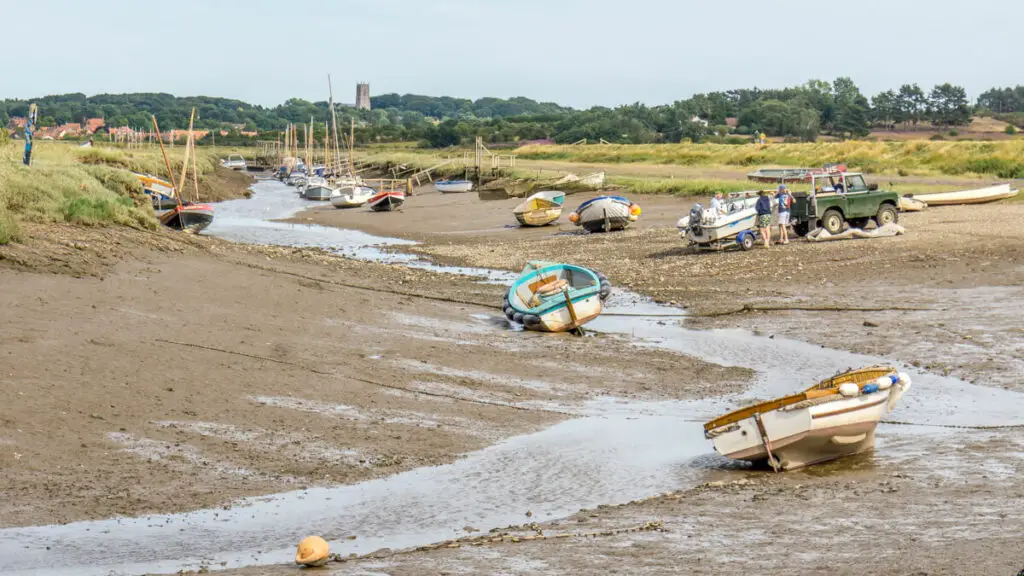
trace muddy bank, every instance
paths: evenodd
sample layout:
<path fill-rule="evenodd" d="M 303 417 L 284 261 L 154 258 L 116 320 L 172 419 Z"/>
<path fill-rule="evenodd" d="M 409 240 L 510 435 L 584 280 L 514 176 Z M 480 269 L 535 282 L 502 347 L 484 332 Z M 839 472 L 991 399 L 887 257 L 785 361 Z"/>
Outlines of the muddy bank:
<path fill-rule="evenodd" d="M 7 266 L 0 269 L 5 289 L 0 299 L 6 315 L 0 331 L 4 384 L 0 389 L 1 525 L 18 526 L 225 506 L 240 497 L 366 480 L 451 461 L 509 436 L 540 430 L 578 413 L 585 401 L 607 396 L 640 400 L 701 398 L 744 389 L 749 371 L 719 367 L 669 352 L 637 347 L 618 337 L 566 338 L 508 331 L 497 309 L 444 301 L 499 302 L 501 288 L 450 275 L 336 258 L 317 251 L 247 247 L 195 236 L 67 227 L 5 250 Z M 700 376 L 679 387 L 678 369 Z M 417 298 L 421 290 L 438 299 Z"/>
<path fill-rule="evenodd" d="M 250 189 L 254 179 L 249 172 L 237 171 L 219 166 L 211 173 L 205 175 L 199 183 L 199 200 L 203 202 L 216 202 L 247 197 L 251 194 Z"/>

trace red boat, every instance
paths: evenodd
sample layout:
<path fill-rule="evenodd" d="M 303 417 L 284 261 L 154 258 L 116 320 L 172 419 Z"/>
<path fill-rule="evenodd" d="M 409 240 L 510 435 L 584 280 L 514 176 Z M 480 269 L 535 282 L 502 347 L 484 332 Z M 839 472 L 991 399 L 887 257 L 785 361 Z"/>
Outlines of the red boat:
<path fill-rule="evenodd" d="M 371 197 L 367 202 L 372 211 L 391 211 L 400 206 L 404 203 L 405 196 L 402 192 L 394 191 L 382 191 Z"/>
<path fill-rule="evenodd" d="M 214 209 L 212 205 L 206 204 L 189 204 L 178 205 L 159 215 L 159 219 L 162 224 L 171 228 L 195 233 L 204 229 L 212 223 L 214 216 Z"/>

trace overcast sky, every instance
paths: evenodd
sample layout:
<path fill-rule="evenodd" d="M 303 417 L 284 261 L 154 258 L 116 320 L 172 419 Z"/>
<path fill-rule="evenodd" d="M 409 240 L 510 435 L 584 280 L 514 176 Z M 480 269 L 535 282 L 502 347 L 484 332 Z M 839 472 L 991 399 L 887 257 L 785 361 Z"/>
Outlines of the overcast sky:
<path fill-rule="evenodd" d="M 965 86 L 972 100 L 987 87 L 1024 83 L 1018 28 L 1024 21 L 1024 0 L 861 0 L 853 3 L 802 0 L 180 0 L 171 3 L 140 0 L 0 0 L 6 49 L 0 52 L 0 99 L 72 92 L 97 93 L 146 92 L 232 97 L 263 105 L 276 105 L 291 97 L 323 101 L 327 95 L 326 73 L 333 74 L 337 102 L 353 102 L 356 81 L 369 81 L 372 95 L 393 92 L 478 98 L 522 96 L 574 106 L 668 103 L 701 92 L 742 87 L 784 87 L 815 78 L 852 77 L 867 95 L 913 81 L 926 88 L 947 81 Z"/>

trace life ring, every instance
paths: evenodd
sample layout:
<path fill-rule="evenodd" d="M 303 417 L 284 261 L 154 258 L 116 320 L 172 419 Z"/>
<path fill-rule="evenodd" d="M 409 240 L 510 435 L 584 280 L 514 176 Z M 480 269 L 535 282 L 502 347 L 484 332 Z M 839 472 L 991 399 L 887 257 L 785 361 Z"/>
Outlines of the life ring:
<path fill-rule="evenodd" d="M 560 292 L 570 284 L 567 279 L 560 279 L 556 281 L 538 288 L 537 293 L 538 294 L 545 297 L 552 296 Z"/>

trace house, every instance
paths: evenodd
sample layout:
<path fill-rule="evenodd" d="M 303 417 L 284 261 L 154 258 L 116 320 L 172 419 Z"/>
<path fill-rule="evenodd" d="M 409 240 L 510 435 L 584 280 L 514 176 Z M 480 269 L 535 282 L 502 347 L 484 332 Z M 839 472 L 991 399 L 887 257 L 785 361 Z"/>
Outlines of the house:
<path fill-rule="evenodd" d="M 255 131 L 242 131 L 239 133 L 243 136 L 250 137 L 257 137 L 259 132 Z"/>
<path fill-rule="evenodd" d="M 186 142 L 188 137 L 189 131 L 187 130 L 181 130 L 175 129 L 165 133 L 165 137 L 170 142 Z M 193 130 L 194 138 L 197 140 L 204 138 L 209 134 L 209 130 Z"/>
<path fill-rule="evenodd" d="M 102 118 L 88 118 L 85 123 L 85 127 L 87 132 L 91 134 L 95 133 L 98 130 L 105 127 L 105 120 Z"/>
<path fill-rule="evenodd" d="M 734 129 L 738 127 L 738 118 L 736 117 L 728 117 L 725 119 L 725 123 L 729 128 Z"/>

